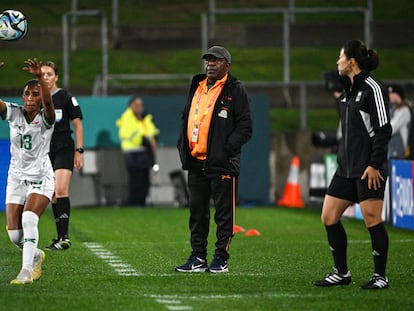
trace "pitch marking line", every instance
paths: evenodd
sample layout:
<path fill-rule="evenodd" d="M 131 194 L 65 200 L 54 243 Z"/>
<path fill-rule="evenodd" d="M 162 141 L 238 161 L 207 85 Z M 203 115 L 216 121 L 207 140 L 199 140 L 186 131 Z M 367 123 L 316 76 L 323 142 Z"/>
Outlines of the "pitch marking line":
<path fill-rule="evenodd" d="M 158 294 L 143 295 L 155 299 L 159 303 L 166 306 L 167 309 L 172 311 L 179 310 L 191 310 L 194 308 L 192 306 L 184 305 L 183 304 L 181 299 L 194 301 L 192 300 L 228 300 L 232 299 L 234 300 L 250 298 L 260 298 L 264 297 L 271 298 L 294 298 L 294 299 L 307 297 L 322 297 L 322 295 L 301 295 L 285 293 L 275 293 L 267 292 L 269 293 L 253 294 L 247 294 L 214 295 L 195 295 L 197 296 L 189 295 L 156 295 Z"/>
<path fill-rule="evenodd" d="M 191 310 L 194 309 L 190 306 L 181 306 L 168 305 L 165 307 L 169 310 L 174 311 L 189 310 Z"/>
<path fill-rule="evenodd" d="M 218 294 L 206 295 L 181 295 L 183 294 L 177 295 L 163 295 L 155 294 L 143 295 L 152 298 L 162 301 L 176 301 L 181 302 L 181 299 L 192 300 L 224 300 L 252 298 L 264 298 L 262 297 L 271 298 L 299 298 L 320 297 L 324 297 L 324 295 L 306 294 L 308 295 L 298 294 L 284 293 L 268 292 L 259 293 L 255 294 L 256 293 L 246 294 L 234 294 L 222 295 Z"/>
<path fill-rule="evenodd" d="M 175 311 L 187 310 L 191 310 L 194 308 L 191 306 L 183 305 L 181 300 L 175 299 L 171 299 L 157 298 L 156 301 L 160 304 L 165 305 L 168 310 Z M 151 298 L 155 298 L 153 297 L 151 296 Z"/>
<path fill-rule="evenodd" d="M 89 242 L 84 242 L 84 245 L 93 253 L 99 258 L 105 262 L 110 266 L 116 271 L 118 275 L 123 276 L 141 276 L 142 274 L 136 271 L 134 268 L 117 256 L 113 254 L 108 250 L 104 248 L 101 244 L 97 243 Z"/>

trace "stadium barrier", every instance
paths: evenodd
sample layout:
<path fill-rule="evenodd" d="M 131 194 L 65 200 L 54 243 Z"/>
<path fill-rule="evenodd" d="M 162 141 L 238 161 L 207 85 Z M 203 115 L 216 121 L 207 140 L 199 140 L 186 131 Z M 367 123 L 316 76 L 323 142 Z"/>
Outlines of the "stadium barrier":
<path fill-rule="evenodd" d="M 7 178 L 8 170 L 10 159 L 10 143 L 8 139 L 7 140 L 3 139 L 0 139 L 0 211 L 5 210 L 5 200 L 6 190 Z"/>
<path fill-rule="evenodd" d="M 118 134 L 116 122 L 127 106 L 130 96 L 109 96 L 107 97 L 77 97 L 82 108 L 84 133 L 84 142 L 85 156 L 91 156 L 92 160 L 85 157 L 86 162 L 82 173 L 74 172 L 74 179 L 71 184 L 73 206 L 93 205 L 103 202 L 107 205 L 120 205 L 125 199 L 125 182 L 124 171 L 121 165 Z M 251 95 L 253 113 L 254 135 L 243 148 L 241 163 L 242 169 L 238 185 L 238 199 L 240 204 L 267 204 L 269 200 L 270 174 L 269 163 L 269 144 L 270 136 L 269 113 L 269 98 L 264 95 Z M 168 195 L 169 204 L 186 205 L 185 194 L 177 196 L 178 201 L 174 201 L 174 189 L 171 185 L 169 173 L 181 168 L 181 164 L 176 165 L 178 157 L 176 146 L 177 138 L 179 133 L 182 110 L 186 101 L 186 96 L 143 96 L 146 111 L 153 115 L 155 123 L 160 130 L 158 160 L 166 164 L 159 163 L 161 168 L 158 176 L 165 177 L 169 184 L 159 183 L 152 187 L 153 192 L 150 201 L 155 202 L 166 202 Z M 9 135 L 8 122 L 0 122 L 0 139 L 4 139 L 8 145 Z M 9 157 L 5 159 L 7 166 L 0 171 L 4 176 L 1 181 L 6 181 Z M 21 98 L 2 98 L 6 101 L 21 103 Z M 97 178 L 105 179 L 105 185 L 97 187 L 96 182 Z M 101 159 L 103 163 L 98 173 L 92 173 Z M 0 155 L 5 156 L 10 155 L 7 146 Z M 175 175 L 170 177 L 175 181 L 179 181 Z M 105 156 L 111 158 L 113 160 L 106 160 Z M 5 192 L 5 186 L 0 190 Z M 254 177 L 255 183 L 251 182 Z"/>
<path fill-rule="evenodd" d="M 408 229 L 414 230 L 414 204 L 413 200 L 414 194 L 413 180 L 414 172 L 414 161 L 404 160 L 391 160 L 390 167 L 390 175 L 389 179 L 390 183 L 390 196 L 391 208 L 390 212 L 393 226 Z"/>

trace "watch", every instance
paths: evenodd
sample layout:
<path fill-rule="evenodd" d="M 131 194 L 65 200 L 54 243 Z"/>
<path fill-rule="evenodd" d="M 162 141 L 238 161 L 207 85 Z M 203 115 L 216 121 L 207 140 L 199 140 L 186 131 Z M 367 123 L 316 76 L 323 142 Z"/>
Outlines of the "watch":
<path fill-rule="evenodd" d="M 84 150 L 81 146 L 80 148 L 77 148 L 74 150 L 82 154 L 84 153 Z"/>

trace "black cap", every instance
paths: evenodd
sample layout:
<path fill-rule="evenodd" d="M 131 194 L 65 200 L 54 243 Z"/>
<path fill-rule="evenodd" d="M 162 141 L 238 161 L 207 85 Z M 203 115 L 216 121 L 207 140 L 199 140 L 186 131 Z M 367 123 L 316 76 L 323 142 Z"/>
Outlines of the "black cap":
<path fill-rule="evenodd" d="M 204 59 L 208 56 L 213 56 L 217 58 L 221 58 L 226 60 L 227 63 L 231 64 L 231 55 L 228 50 L 221 46 L 212 46 L 203 54 L 202 59 Z"/>
<path fill-rule="evenodd" d="M 405 98 L 405 93 L 404 89 L 402 85 L 394 84 L 396 85 L 390 85 L 388 88 L 388 93 L 397 93 L 401 98 L 403 101 Z"/>

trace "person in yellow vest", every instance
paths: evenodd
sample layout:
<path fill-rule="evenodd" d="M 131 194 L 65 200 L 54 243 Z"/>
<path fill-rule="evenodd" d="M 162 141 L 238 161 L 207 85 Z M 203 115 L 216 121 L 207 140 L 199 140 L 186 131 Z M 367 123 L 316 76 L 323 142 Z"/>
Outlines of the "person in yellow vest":
<path fill-rule="evenodd" d="M 155 162 L 155 155 L 157 147 L 157 138 L 159 134 L 159 130 L 155 125 L 152 119 L 152 115 L 144 113 L 144 103 L 142 98 L 135 96 L 130 99 L 127 109 L 123 113 L 121 117 L 117 120 L 116 124 L 119 129 L 118 133 L 129 177 L 129 187 L 128 204 L 134 206 L 140 206 L 142 207 L 146 205 L 146 198 L 149 192 L 150 186 L 150 171 Z"/>

